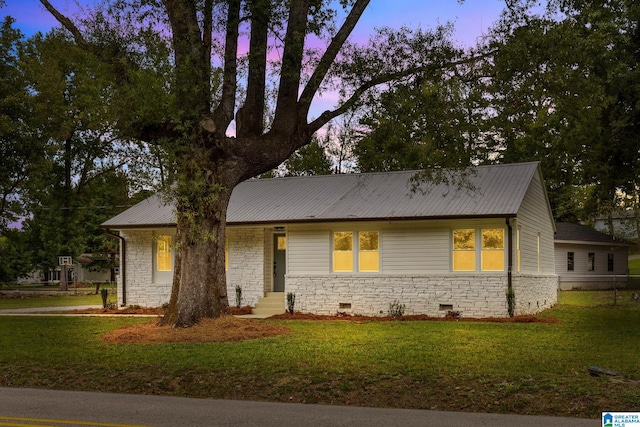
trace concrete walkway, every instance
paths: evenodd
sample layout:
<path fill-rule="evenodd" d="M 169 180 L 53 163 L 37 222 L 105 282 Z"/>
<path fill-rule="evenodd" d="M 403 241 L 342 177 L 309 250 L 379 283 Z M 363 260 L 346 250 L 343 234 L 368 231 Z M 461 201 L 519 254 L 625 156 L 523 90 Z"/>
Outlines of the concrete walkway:
<path fill-rule="evenodd" d="M 0 425 L 34 426 L 44 424 L 57 427 L 79 425 L 122 427 L 154 427 L 227 426 L 238 427 L 325 426 L 329 427 L 340 426 L 357 427 L 400 426 L 406 427 L 419 426 L 457 427 L 472 426 L 513 427 L 594 427 L 602 424 L 599 420 L 577 419 L 573 418 L 471 413 L 316 405 L 223 400 L 195 399 L 161 396 L 124 395 L 108 393 L 82 392 L 28 389 L 0 388 Z"/>
<path fill-rule="evenodd" d="M 133 317 L 149 317 L 151 318 L 158 317 L 157 315 L 139 314 L 119 314 L 97 313 L 93 314 L 69 313 L 68 312 L 76 310 L 95 309 L 103 309 L 102 305 L 86 305 L 84 306 L 49 307 L 47 307 L 12 309 L 0 309 L 0 316 L 19 316 L 42 317 L 49 317 L 53 316 L 64 317 L 89 317 L 93 316 L 102 317 L 116 316 Z"/>
<path fill-rule="evenodd" d="M 102 305 L 87 305 L 83 306 L 50 307 L 25 308 L 15 309 L 0 309 L 0 316 L 62 316 L 66 317 L 75 316 L 117 316 L 140 317 L 157 317 L 157 315 L 133 314 L 103 314 L 99 313 L 95 314 L 58 313 L 56 312 L 67 312 L 76 310 L 95 309 L 101 309 Z M 258 319 L 264 319 L 271 316 L 265 315 L 247 314 L 249 315 L 238 315 L 237 318 Z"/>
<path fill-rule="evenodd" d="M 38 307 L 26 308 L 4 309 L 0 309 L 0 314 L 25 313 L 45 313 L 63 311 L 81 310 L 90 309 L 98 309 L 103 308 L 102 305 L 86 305 L 82 306 L 73 306 L 51 307 Z"/>

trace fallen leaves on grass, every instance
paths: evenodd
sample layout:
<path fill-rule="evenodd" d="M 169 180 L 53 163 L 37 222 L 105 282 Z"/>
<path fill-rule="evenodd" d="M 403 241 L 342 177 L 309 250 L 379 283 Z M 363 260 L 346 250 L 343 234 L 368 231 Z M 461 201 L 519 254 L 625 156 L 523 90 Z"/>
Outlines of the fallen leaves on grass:
<path fill-rule="evenodd" d="M 283 335 L 292 332 L 289 328 L 269 322 L 247 319 L 242 319 L 231 316 L 223 316 L 216 319 L 204 319 L 194 326 L 189 328 L 173 328 L 169 326 L 158 326 L 157 321 L 141 324 L 124 326 L 108 333 L 102 337 L 106 341 L 112 343 L 193 343 L 218 342 L 231 342 Z"/>

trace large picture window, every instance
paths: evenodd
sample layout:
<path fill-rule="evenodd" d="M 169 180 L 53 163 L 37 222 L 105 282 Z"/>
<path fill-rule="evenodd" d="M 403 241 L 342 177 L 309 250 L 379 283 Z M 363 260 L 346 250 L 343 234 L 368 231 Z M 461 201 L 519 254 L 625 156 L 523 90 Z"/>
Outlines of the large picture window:
<path fill-rule="evenodd" d="M 481 255 L 482 259 L 481 264 L 482 271 L 504 271 L 504 250 L 505 246 L 504 241 L 504 229 L 484 229 L 482 232 L 482 251 Z"/>
<path fill-rule="evenodd" d="M 333 233 L 333 272 L 380 272 L 379 241 L 379 231 L 342 231 Z"/>
<path fill-rule="evenodd" d="M 162 235 L 157 238 L 157 252 L 156 250 L 157 270 L 159 271 L 172 271 L 171 245 L 171 236 L 166 235 Z"/>
<path fill-rule="evenodd" d="M 453 246 L 452 250 L 453 266 L 453 271 L 477 271 L 477 263 L 479 262 L 481 271 L 505 271 L 505 230 L 502 228 L 493 228 L 491 229 L 453 229 Z"/>
<path fill-rule="evenodd" d="M 475 229 L 459 229 L 453 231 L 453 271 L 475 271 Z"/>

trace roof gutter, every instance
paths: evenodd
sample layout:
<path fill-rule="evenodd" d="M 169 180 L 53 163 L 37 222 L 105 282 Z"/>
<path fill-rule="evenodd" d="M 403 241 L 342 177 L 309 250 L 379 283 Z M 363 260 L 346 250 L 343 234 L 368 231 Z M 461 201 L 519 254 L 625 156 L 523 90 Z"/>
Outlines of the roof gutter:
<path fill-rule="evenodd" d="M 119 239 L 121 243 L 121 248 L 120 261 L 121 266 L 122 288 L 122 302 L 121 306 L 124 307 L 126 306 L 126 271 L 126 242 L 125 238 L 108 229 L 106 229 L 107 234 L 112 237 Z"/>

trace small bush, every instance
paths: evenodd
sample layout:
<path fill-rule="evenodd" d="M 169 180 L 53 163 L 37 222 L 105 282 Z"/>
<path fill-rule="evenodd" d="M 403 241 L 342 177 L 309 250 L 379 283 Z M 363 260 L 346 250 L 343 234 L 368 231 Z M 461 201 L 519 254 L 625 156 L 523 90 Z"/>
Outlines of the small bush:
<path fill-rule="evenodd" d="M 288 313 L 292 314 L 294 313 L 295 299 L 295 294 L 290 292 L 288 293 L 287 294 L 287 311 Z"/>
<path fill-rule="evenodd" d="M 448 310 L 446 314 L 446 318 L 457 319 L 461 318 L 461 312 L 459 311 Z"/>
<path fill-rule="evenodd" d="M 507 304 L 508 306 L 508 311 L 509 317 L 513 317 L 515 312 L 515 293 L 512 288 L 509 288 L 506 293 Z"/>
<path fill-rule="evenodd" d="M 405 309 L 405 305 L 400 303 L 397 299 L 395 301 L 389 304 L 389 314 L 390 316 L 395 318 L 402 317 L 404 314 Z"/>
<path fill-rule="evenodd" d="M 241 307 L 242 299 L 242 288 L 240 285 L 236 285 L 235 289 L 236 297 L 236 307 L 239 308 Z"/>

